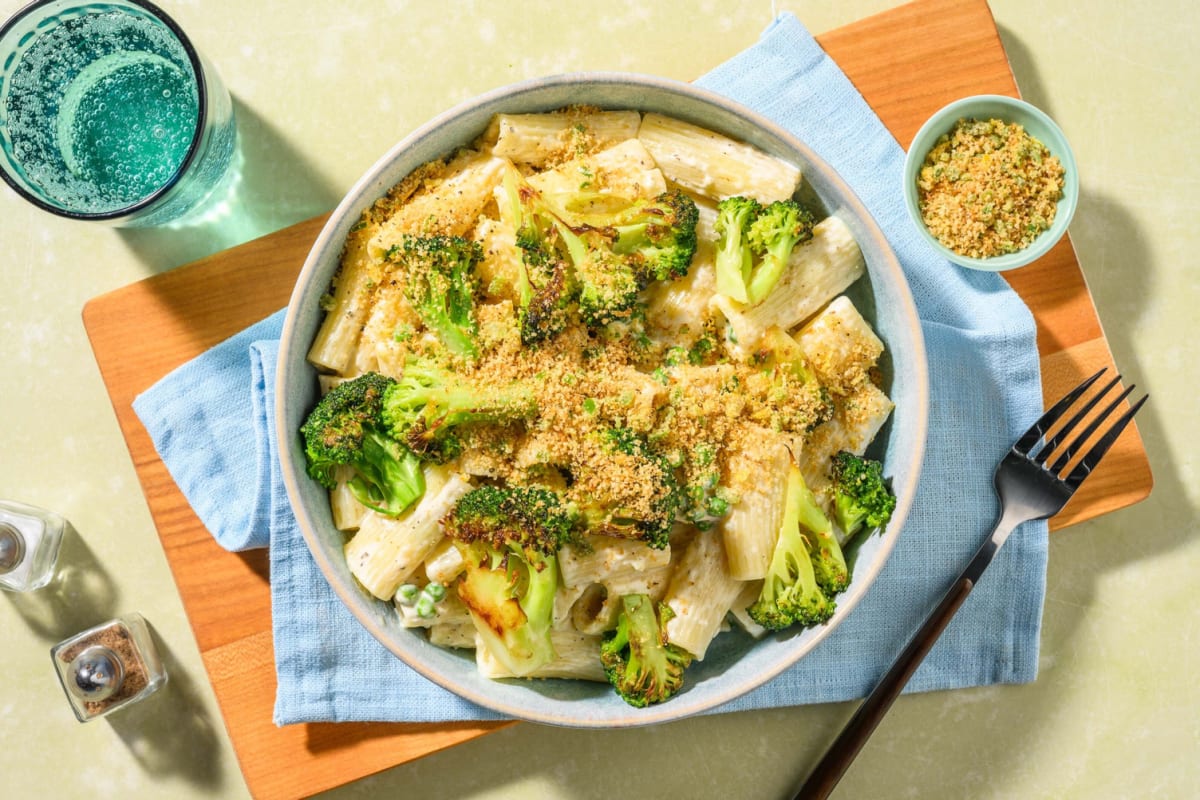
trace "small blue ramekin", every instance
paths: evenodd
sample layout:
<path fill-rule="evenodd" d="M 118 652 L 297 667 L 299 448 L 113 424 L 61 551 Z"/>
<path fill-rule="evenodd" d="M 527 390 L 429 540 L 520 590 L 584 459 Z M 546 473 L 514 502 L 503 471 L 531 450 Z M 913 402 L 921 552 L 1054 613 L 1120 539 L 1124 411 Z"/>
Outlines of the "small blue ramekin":
<path fill-rule="evenodd" d="M 910 145 L 904 168 L 904 199 L 909 214 L 920 233 L 937 252 L 952 262 L 968 268 L 987 271 L 1001 271 L 1022 267 L 1041 257 L 1055 245 L 1066 232 L 1077 206 L 1079 190 L 1079 178 L 1073 153 L 1065 136 L 1057 124 L 1038 108 L 1022 100 L 1000 95 L 977 95 L 956 101 L 940 109 L 923 124 Z M 1052 225 L 1028 246 L 1016 252 L 989 258 L 974 258 L 961 255 L 948 248 L 929 232 L 923 221 L 918 202 L 917 178 L 926 155 L 942 135 L 948 133 L 959 119 L 995 119 L 1023 125 L 1026 132 L 1043 143 L 1053 155 L 1058 157 L 1064 168 L 1064 186 Z"/>

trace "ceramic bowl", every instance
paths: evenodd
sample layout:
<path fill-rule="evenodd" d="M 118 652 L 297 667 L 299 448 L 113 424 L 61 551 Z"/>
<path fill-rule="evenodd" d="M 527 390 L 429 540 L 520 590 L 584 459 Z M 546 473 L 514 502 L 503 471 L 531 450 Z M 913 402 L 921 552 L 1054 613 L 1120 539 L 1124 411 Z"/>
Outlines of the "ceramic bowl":
<path fill-rule="evenodd" d="M 980 95 L 965 98 L 946 105 L 929 118 L 918 131 L 910 146 L 905 163 L 903 192 L 908 213 L 922 236 L 940 255 L 954 263 L 968 268 L 987 271 L 1001 271 L 1021 267 L 1033 262 L 1050 250 L 1067 231 L 1078 202 L 1079 178 L 1073 153 L 1065 136 L 1057 124 L 1042 111 L 1025 101 L 1002 95 Z M 1016 252 L 988 258 L 973 258 L 959 254 L 942 244 L 925 226 L 918 204 L 917 179 L 926 155 L 941 136 L 949 132 L 960 119 L 995 119 L 1022 125 L 1027 133 L 1042 142 L 1054 156 L 1058 157 L 1064 168 L 1064 185 L 1052 225 L 1025 248 Z"/>
<path fill-rule="evenodd" d="M 492 91 L 439 116 L 412 133 L 379 160 L 345 196 L 318 237 L 300 275 L 287 311 L 279 358 L 276 418 L 283 476 L 301 530 L 327 582 L 358 620 L 389 650 L 426 678 L 477 704 L 516 718 L 565 726 L 610 727 L 659 723 L 713 709 L 759 686 L 798 661 L 853 611 L 892 551 L 913 498 L 923 454 L 928 400 L 924 343 L 910 290 L 884 235 L 846 184 L 811 150 L 779 126 L 729 100 L 688 84 L 644 76 L 608 73 L 582 73 L 535 80 Z M 549 111 L 573 104 L 660 112 L 718 131 L 801 166 L 818 205 L 848 221 L 864 253 L 869 273 L 848 292 L 889 348 L 882 364 L 884 387 L 896 404 L 894 415 L 875 442 L 872 454 L 883 459 L 899 501 L 887 535 L 868 537 L 859 548 L 852 586 L 839 599 L 839 611 L 827 625 L 811 630 L 786 632 L 756 641 L 738 631 L 720 634 L 703 660 L 689 668 L 685 689 L 665 703 L 643 709 L 630 708 L 605 684 L 558 680 L 489 680 L 477 674 L 472 653 L 438 648 L 429 644 L 423 632 L 402 628 L 392 605 L 374 599 L 357 586 L 342 555 L 343 536 L 332 524 L 326 491 L 307 476 L 299 427 L 318 397 L 317 373 L 304 359 L 322 318 L 321 300 L 335 272 L 343 242 L 363 210 L 416 167 L 478 137 L 494 114 Z"/>

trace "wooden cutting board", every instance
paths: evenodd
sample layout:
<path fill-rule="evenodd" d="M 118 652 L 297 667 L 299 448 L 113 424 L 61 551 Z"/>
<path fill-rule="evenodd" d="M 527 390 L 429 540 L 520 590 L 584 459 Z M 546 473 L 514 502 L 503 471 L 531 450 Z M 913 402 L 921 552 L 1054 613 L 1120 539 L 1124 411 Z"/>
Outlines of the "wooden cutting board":
<path fill-rule="evenodd" d="M 266 551 L 231 554 L 218 547 L 178 491 L 131 407 L 132 399 L 175 367 L 286 304 L 296 276 L 323 223 L 322 216 L 91 300 L 83 310 L 84 324 L 139 477 L 248 786 L 258 798 L 301 798 L 492 731 L 509 723 L 411 724 L 320 723 L 277 727 L 271 722 L 275 687 Z M 992 15 L 984 0 L 920 0 L 818 37 L 904 146 L 929 114 L 952 99 L 976 93 L 1018 94 Z M 1051 400 L 1112 359 L 1088 289 L 1068 239 L 1035 264 L 1005 275 L 1036 315 L 1045 395 Z M 1050 526 L 1058 529 L 1137 502 L 1148 495 L 1153 481 L 1138 430 L 1131 425 L 1098 472 Z"/>

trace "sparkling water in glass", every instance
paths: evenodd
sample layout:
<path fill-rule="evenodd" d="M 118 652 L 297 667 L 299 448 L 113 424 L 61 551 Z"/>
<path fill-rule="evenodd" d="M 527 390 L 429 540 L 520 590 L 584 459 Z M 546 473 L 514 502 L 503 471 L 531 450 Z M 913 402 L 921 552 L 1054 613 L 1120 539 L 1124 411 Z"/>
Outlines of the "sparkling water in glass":
<path fill-rule="evenodd" d="M 32 3 L 13 16 L 0 31 L 0 175 L 22 196 L 46 210 L 64 216 L 127 226 L 153 225 L 173 221 L 202 205 L 228 170 L 237 136 L 231 99 L 213 68 L 202 58 L 176 24 L 160 10 L 143 0 L 112 0 L 91 3 L 51 0 Z"/>

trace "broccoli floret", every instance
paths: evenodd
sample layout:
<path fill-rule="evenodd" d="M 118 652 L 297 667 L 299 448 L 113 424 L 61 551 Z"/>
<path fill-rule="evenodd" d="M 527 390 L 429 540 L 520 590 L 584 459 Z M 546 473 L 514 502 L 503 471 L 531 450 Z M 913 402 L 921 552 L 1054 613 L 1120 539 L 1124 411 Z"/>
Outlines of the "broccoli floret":
<path fill-rule="evenodd" d="M 482 486 L 463 495 L 442 522 L 445 533 L 453 539 L 464 556 L 465 571 L 457 592 L 469 610 L 477 631 L 492 654 L 516 676 L 528 675 L 555 658 L 551 635 L 555 594 L 558 586 L 557 550 L 572 539 L 573 519 L 552 491 L 532 487 Z"/>
<path fill-rule="evenodd" d="M 747 240 L 752 251 L 759 259 L 747 286 L 748 303 L 755 304 L 761 302 L 770 292 L 783 274 L 791 254 L 796 246 L 811 239 L 815 220 L 810 213 L 791 200 L 773 202 L 764 208 L 751 224 L 747 233 Z"/>
<path fill-rule="evenodd" d="M 612 216 L 604 227 L 616 229 L 613 252 L 628 257 L 645 284 L 653 280 L 667 281 L 683 277 L 687 274 L 697 247 L 696 227 L 698 220 L 698 209 L 694 201 L 680 190 L 671 189 L 650 200 L 639 200 Z"/>
<path fill-rule="evenodd" d="M 683 488 L 684 503 L 679 514 L 701 530 L 708 530 L 728 513 L 738 499 L 736 495 L 720 484 L 721 470 L 716 458 L 717 447 L 711 442 L 699 442 L 684 458 L 683 471 L 688 480 Z"/>
<path fill-rule="evenodd" d="M 841 451 L 833 456 L 831 471 L 834 491 L 834 518 L 848 540 L 862 529 L 874 530 L 883 527 L 889 521 L 896 504 L 896 498 L 883 477 L 882 464 L 876 460 L 864 458 L 847 451 Z"/>
<path fill-rule="evenodd" d="M 792 252 L 796 247 L 812 238 L 815 220 L 811 213 L 792 200 L 775 201 L 764 207 L 752 198 L 737 196 L 720 201 L 715 227 L 718 236 L 716 261 L 717 291 L 740 303 L 755 305 L 767 296 L 782 276 Z"/>
<path fill-rule="evenodd" d="M 597 327 L 632 317 L 643 284 L 630 260 L 617 255 L 611 248 L 611 242 L 587 229 L 577 233 L 560 220 L 556 225 L 557 232 L 566 249 L 575 281 L 578 285 L 578 302 L 580 317 L 588 327 Z"/>
<path fill-rule="evenodd" d="M 750 226 L 761 211 L 761 205 L 754 199 L 735 195 L 720 201 L 714 228 L 718 236 L 715 265 L 718 292 L 742 303 L 748 302 L 747 288 L 751 278 L 753 259 L 748 237 Z"/>
<path fill-rule="evenodd" d="M 382 401 L 382 419 L 391 435 L 426 460 L 441 462 L 455 457 L 462 451 L 457 428 L 464 424 L 507 422 L 532 417 L 537 411 L 536 397 L 531 387 L 518 381 L 501 386 L 485 386 L 429 358 L 410 356 L 406 362 L 402 376 L 387 387 Z"/>
<path fill-rule="evenodd" d="M 578 214 L 569 210 L 582 203 L 583 195 L 568 197 L 557 215 L 556 229 L 566 248 L 575 279 L 579 285 L 579 307 L 583 322 L 593 327 L 632 317 L 639 292 L 654 281 L 675 279 L 686 275 L 695 252 L 698 211 L 694 201 L 679 190 L 669 190 L 651 200 L 641 199 L 626 202 L 613 198 L 605 198 L 609 203 L 620 202 L 626 203 L 615 210 Z"/>
<path fill-rule="evenodd" d="M 799 521 L 802 531 L 810 534 L 808 544 L 815 577 L 818 584 L 831 598 L 846 589 L 850 580 L 850 571 L 839 543 L 833 532 L 832 524 L 820 507 L 813 493 L 801 478 L 798 494 L 799 512 Z"/>
<path fill-rule="evenodd" d="M 419 458 L 413 452 L 390 436 L 382 419 L 382 407 L 385 394 L 394 381 L 376 373 L 366 373 L 336 386 L 320 400 L 310 413 L 300 429 L 304 439 L 308 474 L 328 489 L 336 486 L 335 471 L 340 464 L 351 467 L 355 474 L 346 484 L 357 500 L 368 508 L 390 516 L 397 516 L 425 493 L 424 477 Z"/>
<path fill-rule="evenodd" d="M 658 473 L 655 483 L 660 489 L 659 495 L 652 505 L 651 513 L 634 518 L 610 513 L 606 514 L 605 523 L 595 526 L 617 535 L 625 535 L 642 540 L 653 548 L 661 549 L 667 546 L 673 525 L 686 504 L 686 495 L 673 468 L 664 456 L 653 451 L 645 439 L 630 429 L 618 427 L 607 430 L 604 434 L 608 446 L 614 451 L 648 462 Z M 594 512 L 588 516 L 596 517 Z"/>
<path fill-rule="evenodd" d="M 769 630 L 781 630 L 795 624 L 810 626 L 823 623 L 833 615 L 836 601 L 819 585 L 814 567 L 813 548 L 800 522 L 806 515 L 807 489 L 799 469 L 794 463 L 789 470 L 785 500 L 785 511 L 771 561 L 759 597 L 747 610 L 752 619 Z"/>
<path fill-rule="evenodd" d="M 460 237 L 442 236 L 406 236 L 387 251 L 386 260 L 400 267 L 406 297 L 426 327 L 433 331 L 444 346 L 459 357 L 474 358 L 479 354 L 476 341 L 477 325 L 474 314 L 475 266 L 482 257 L 482 248 L 478 243 Z"/>
<path fill-rule="evenodd" d="M 531 345 L 545 340 L 566 328 L 570 318 L 569 311 L 574 292 L 566 261 L 556 254 L 546 241 L 538 238 L 534 228 L 524 227 L 518 232 L 517 243 L 523 253 L 517 283 L 519 330 L 523 344 Z"/>
<path fill-rule="evenodd" d="M 633 317 L 640 292 L 651 282 L 685 276 L 695 252 L 698 211 L 694 201 L 679 190 L 666 191 L 652 200 L 640 199 L 630 200 L 581 192 L 547 199 L 511 170 L 504 181 L 512 218 L 518 221 L 516 241 L 522 252 L 522 275 L 518 276 L 517 289 L 523 337 L 527 342 L 543 340 L 566 326 L 572 301 L 577 301 L 582 321 L 593 328 Z M 598 198 L 604 200 L 605 212 L 581 212 Z"/>
<path fill-rule="evenodd" d="M 616 630 L 606 634 L 601 646 L 601 659 L 607 678 L 619 696 L 630 705 L 639 708 L 665 701 L 681 688 L 685 671 L 693 658 L 689 652 L 667 641 L 665 629 L 671 613 L 669 608 L 662 606 L 657 616 L 651 598 L 644 594 L 622 595 Z"/>

